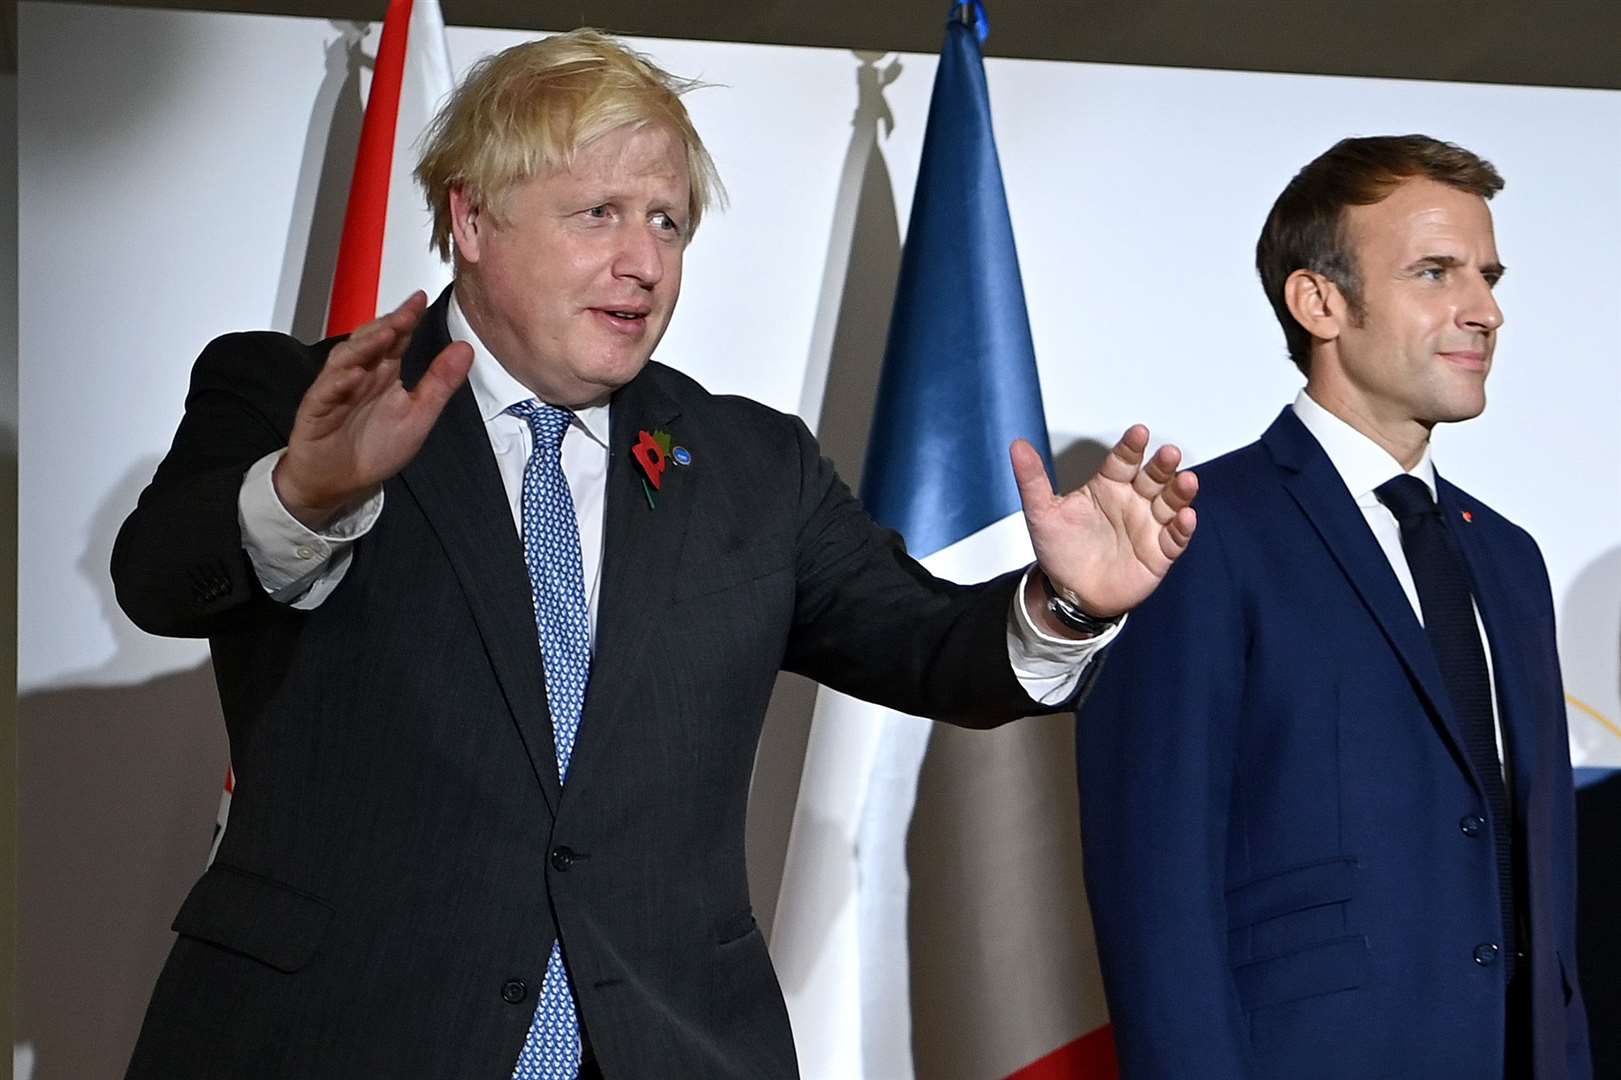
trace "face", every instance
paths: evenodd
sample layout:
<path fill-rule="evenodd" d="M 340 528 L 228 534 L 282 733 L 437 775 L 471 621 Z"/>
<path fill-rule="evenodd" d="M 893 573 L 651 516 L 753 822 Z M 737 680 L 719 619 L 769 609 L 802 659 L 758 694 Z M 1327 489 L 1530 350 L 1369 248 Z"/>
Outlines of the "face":
<path fill-rule="evenodd" d="M 1485 382 L 1491 366 L 1497 330 L 1504 320 L 1492 292 L 1503 271 L 1496 252 L 1490 213 L 1483 198 L 1424 178 L 1404 182 L 1380 203 L 1347 209 L 1347 233 L 1362 283 L 1363 310 L 1359 320 L 1349 312 L 1342 293 L 1328 303 L 1331 342 L 1313 353 L 1308 387 L 1315 398 L 1390 449 L 1421 447 L 1434 423 L 1471 419 L 1485 408 Z"/>
<path fill-rule="evenodd" d="M 577 150 L 572 167 L 540 174 L 513 188 L 497 205 L 498 214 L 470 205 L 458 190 L 451 193 L 451 214 L 459 265 L 457 296 L 475 331 L 508 370 L 545 402 L 572 407 L 600 401 L 641 371 L 664 332 L 678 299 L 687 227 L 689 184 L 683 143 L 665 128 L 620 128 Z"/>

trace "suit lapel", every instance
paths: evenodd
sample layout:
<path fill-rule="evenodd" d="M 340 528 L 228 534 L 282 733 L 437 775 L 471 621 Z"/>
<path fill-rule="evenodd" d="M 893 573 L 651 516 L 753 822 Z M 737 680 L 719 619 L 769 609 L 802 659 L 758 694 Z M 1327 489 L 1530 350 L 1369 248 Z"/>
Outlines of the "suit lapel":
<path fill-rule="evenodd" d="M 1477 518 L 1463 493 L 1438 476 L 1437 483 L 1442 518 L 1465 560 L 1471 580 L 1471 588 L 1483 622 L 1492 659 L 1493 688 L 1508 759 L 1516 807 L 1522 809 L 1528 804 L 1529 785 L 1536 767 L 1535 717 L 1530 689 L 1525 677 L 1524 645 L 1513 635 L 1523 633 L 1531 616 L 1516 605 L 1508 583 L 1512 579 L 1500 562 L 1494 527 L 1483 514 Z M 1462 517 L 1469 510 L 1470 520 Z"/>
<path fill-rule="evenodd" d="M 465 384 L 451 399 L 416 457 L 400 475 L 437 535 L 465 594 L 534 772 L 554 813 L 560 796 L 556 760 L 530 588 L 521 543 L 511 523 L 505 492 L 473 393 Z M 401 362 L 404 385 L 414 387 L 431 361 L 449 342 L 446 318 L 450 289 L 446 289 L 425 315 Z"/>
<path fill-rule="evenodd" d="M 1384 553 L 1326 453 L 1289 408 L 1285 409 L 1261 439 L 1279 469 L 1283 485 L 1309 520 L 1381 628 L 1412 677 L 1464 769 L 1469 769 L 1460 732 L 1430 643 Z"/>
<path fill-rule="evenodd" d="M 604 517 L 603 557 L 593 664 L 585 707 L 570 769 L 569 792 L 588 782 L 596 763 L 601 760 L 626 709 L 625 694 L 637 683 L 646 642 L 668 602 L 702 472 L 702 447 L 695 447 L 694 463 L 686 468 L 672 463 L 663 473 L 651 507 L 641 482 L 643 473 L 629 452 L 642 432 L 669 431 L 676 444 L 692 448 L 693 433 L 681 430 L 679 405 L 657 385 L 652 371 L 645 371 L 615 394 L 611 405 L 609 459 Z"/>

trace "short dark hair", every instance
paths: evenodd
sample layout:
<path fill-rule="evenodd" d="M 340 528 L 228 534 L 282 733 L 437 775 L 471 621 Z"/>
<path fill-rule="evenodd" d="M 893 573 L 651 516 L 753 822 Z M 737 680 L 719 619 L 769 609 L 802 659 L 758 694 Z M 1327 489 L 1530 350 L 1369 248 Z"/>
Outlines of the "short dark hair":
<path fill-rule="evenodd" d="M 1489 199 L 1505 186 L 1502 177 L 1489 162 L 1462 147 L 1421 134 L 1344 138 L 1297 173 L 1273 204 L 1256 246 L 1256 266 L 1268 299 L 1284 331 L 1290 359 L 1308 375 L 1311 336 L 1290 312 L 1284 297 L 1285 282 L 1296 269 L 1308 269 L 1336 283 L 1347 298 L 1353 318 L 1362 318 L 1361 278 L 1345 229 L 1345 208 L 1372 204 L 1383 201 L 1398 184 L 1417 177 L 1432 180 Z"/>

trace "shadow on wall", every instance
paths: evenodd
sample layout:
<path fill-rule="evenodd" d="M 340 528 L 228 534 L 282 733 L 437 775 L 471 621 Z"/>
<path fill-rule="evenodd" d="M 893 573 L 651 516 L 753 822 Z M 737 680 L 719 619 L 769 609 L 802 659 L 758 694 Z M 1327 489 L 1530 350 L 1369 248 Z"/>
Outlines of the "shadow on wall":
<path fill-rule="evenodd" d="M 894 123 L 882 93 L 900 75 L 899 61 L 879 69 L 882 53 L 856 52 L 857 105 L 828 247 L 829 264 L 815 325 L 832 328 L 824 387 L 807 387 L 806 400 L 821 399 L 817 415 L 806 417 L 813 424 L 823 454 L 834 463 L 845 482 L 858 491 L 902 254 L 891 178 L 878 144 L 882 122 L 885 135 Z M 815 683 L 787 673 L 780 676 L 764 723 L 754 771 L 747 818 L 746 849 L 751 893 L 757 918 L 769 941 L 776 907 L 816 697 Z M 823 359 L 813 355 L 808 368 L 821 371 Z"/>
<path fill-rule="evenodd" d="M 32 1050 L 34 1080 L 77 1080 L 123 1074 L 151 991 L 171 942 L 170 921 L 206 861 L 229 753 L 211 668 L 207 663 L 132 685 L 107 685 L 131 669 L 146 669 L 147 639 L 118 611 L 107 570 L 113 537 L 157 464 L 149 458 L 133 468 L 97 511 L 80 571 L 92 584 L 116 643 L 113 656 L 98 669 L 19 698 L 17 1043 Z M 307 341 L 321 338 L 362 117 L 360 71 L 372 62 L 361 50 L 365 24 L 333 22 L 338 35 L 326 44 L 326 76 L 315 93 L 275 306 L 275 327 Z"/>
<path fill-rule="evenodd" d="M 92 585 L 116 643 L 114 655 L 96 670 L 61 679 L 65 685 L 21 695 L 18 702 L 18 912 L 19 920 L 17 1041 L 33 1048 L 35 1080 L 74 1080 L 123 1074 L 153 984 L 171 942 L 170 921 L 207 856 L 229 750 L 209 664 L 131 685 L 104 685 L 140 647 L 143 635 L 117 609 L 107 568 L 113 537 L 156 464 L 149 458 L 131 470 L 97 510 L 79 570 Z"/>
<path fill-rule="evenodd" d="M 1577 839 L 1578 887 L 1577 936 L 1582 989 L 1589 1015 L 1595 1077 L 1621 1076 L 1621 1027 L 1613 1019 L 1621 1016 L 1621 983 L 1615 976 L 1621 969 L 1621 864 L 1614 855 L 1621 846 L 1621 770 L 1580 789 L 1577 793 Z M 1621 701 L 1621 548 L 1612 549 L 1578 573 L 1567 590 L 1560 620 L 1562 644 L 1561 655 L 1567 677 L 1566 691 L 1580 700 L 1591 694 L 1613 694 Z M 1604 713 L 1609 724 L 1621 723 L 1621 718 L 1598 702 L 1586 702 Z M 1621 749 L 1621 735 L 1610 745 Z M 1582 719 L 1573 711 L 1573 724 Z"/>
<path fill-rule="evenodd" d="M 364 113 L 359 73 L 373 66 L 373 58 L 361 51 L 368 24 L 332 21 L 338 36 L 326 44 L 326 75 L 313 100 L 275 304 L 272 327 L 308 343 L 325 337 L 326 317 Z"/>

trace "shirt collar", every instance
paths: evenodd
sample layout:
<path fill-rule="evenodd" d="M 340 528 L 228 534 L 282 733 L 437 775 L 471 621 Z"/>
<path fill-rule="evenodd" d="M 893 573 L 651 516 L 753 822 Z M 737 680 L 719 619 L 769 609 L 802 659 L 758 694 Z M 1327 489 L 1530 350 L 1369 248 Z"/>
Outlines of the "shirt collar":
<path fill-rule="evenodd" d="M 1403 470 L 1400 462 L 1370 438 L 1318 403 L 1302 388 L 1293 405 L 1296 416 L 1319 443 L 1355 500 L 1362 506 L 1376 501 L 1375 488 L 1405 471 L 1424 482 L 1433 498 L 1437 497 L 1435 471 L 1428 443 L 1416 465 L 1410 470 Z"/>
<path fill-rule="evenodd" d="M 468 379 L 482 419 L 486 425 L 505 413 L 510 406 L 536 398 L 534 393 L 515 378 L 478 337 L 467 320 L 453 289 L 447 312 L 447 327 L 451 341 L 465 341 L 473 348 L 474 358 Z M 574 409 L 573 426 L 583 431 L 594 441 L 606 448 L 609 437 L 609 404 L 603 403 Z"/>

